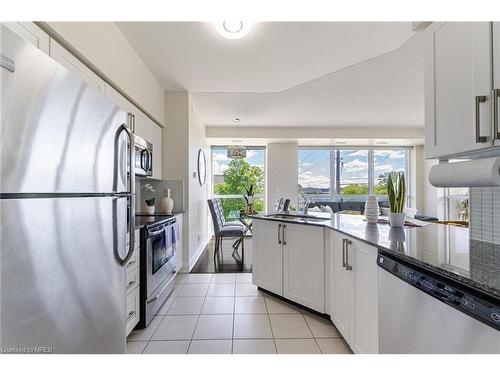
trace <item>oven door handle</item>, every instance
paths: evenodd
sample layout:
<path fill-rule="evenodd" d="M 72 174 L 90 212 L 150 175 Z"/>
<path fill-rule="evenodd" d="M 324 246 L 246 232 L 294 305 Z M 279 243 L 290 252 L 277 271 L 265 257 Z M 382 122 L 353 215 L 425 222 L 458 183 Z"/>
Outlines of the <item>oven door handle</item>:
<path fill-rule="evenodd" d="M 149 237 L 158 235 L 165 231 L 165 228 L 162 229 L 157 231 L 151 232 L 152 231 L 148 232 L 148 235 Z"/>

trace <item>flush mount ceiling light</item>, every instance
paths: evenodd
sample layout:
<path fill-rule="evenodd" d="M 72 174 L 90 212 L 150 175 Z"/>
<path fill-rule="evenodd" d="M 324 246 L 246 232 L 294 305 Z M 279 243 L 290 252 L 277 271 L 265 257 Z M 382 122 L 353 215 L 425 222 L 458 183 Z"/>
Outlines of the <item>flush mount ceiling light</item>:
<path fill-rule="evenodd" d="M 233 120 L 231 120 L 235 123 L 237 123 L 241 122 L 241 119 L 239 118 L 233 118 Z"/>
<path fill-rule="evenodd" d="M 249 22 L 237 21 L 223 21 L 221 22 L 216 22 L 215 27 L 218 33 L 224 37 L 230 39 L 238 39 L 242 38 L 248 34 L 251 28 L 251 24 Z"/>

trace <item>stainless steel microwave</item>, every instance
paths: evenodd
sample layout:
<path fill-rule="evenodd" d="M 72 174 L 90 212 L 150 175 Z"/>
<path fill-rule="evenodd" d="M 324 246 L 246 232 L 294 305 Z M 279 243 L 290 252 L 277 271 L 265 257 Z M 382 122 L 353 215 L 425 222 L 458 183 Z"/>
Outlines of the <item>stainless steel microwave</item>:
<path fill-rule="evenodd" d="M 153 172 L 153 146 L 151 143 L 136 135 L 135 138 L 135 175 L 142 176 L 152 176 Z"/>

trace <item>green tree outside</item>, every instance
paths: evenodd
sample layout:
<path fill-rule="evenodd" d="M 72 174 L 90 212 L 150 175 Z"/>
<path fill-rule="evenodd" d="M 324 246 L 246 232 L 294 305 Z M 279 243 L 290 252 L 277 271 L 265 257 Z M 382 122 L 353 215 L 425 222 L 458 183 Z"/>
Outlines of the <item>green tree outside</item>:
<path fill-rule="evenodd" d="M 245 188 L 253 185 L 254 194 L 259 195 L 264 192 L 264 173 L 262 169 L 256 166 L 252 166 L 245 159 L 234 159 L 229 164 L 228 168 L 224 173 L 224 182 L 214 186 L 214 193 L 218 195 L 241 195 L 245 194 Z M 236 211 L 246 208 L 246 202 L 244 198 L 222 198 L 222 204 L 226 218 L 231 211 Z M 254 203 L 254 210 L 258 212 L 262 212 L 264 208 L 264 203 L 262 198 L 255 198 Z"/>

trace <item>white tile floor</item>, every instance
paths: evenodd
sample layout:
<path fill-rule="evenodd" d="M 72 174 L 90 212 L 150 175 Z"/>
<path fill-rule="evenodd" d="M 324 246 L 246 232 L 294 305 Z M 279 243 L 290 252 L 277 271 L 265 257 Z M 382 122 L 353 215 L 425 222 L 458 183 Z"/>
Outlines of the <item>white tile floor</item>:
<path fill-rule="evenodd" d="M 346 354 L 351 352 L 335 327 L 331 322 L 259 291 L 251 282 L 251 274 L 178 274 L 176 279 L 177 284 L 172 294 L 146 329 L 133 331 L 128 337 L 127 352 L 131 354 L 289 354 Z"/>

